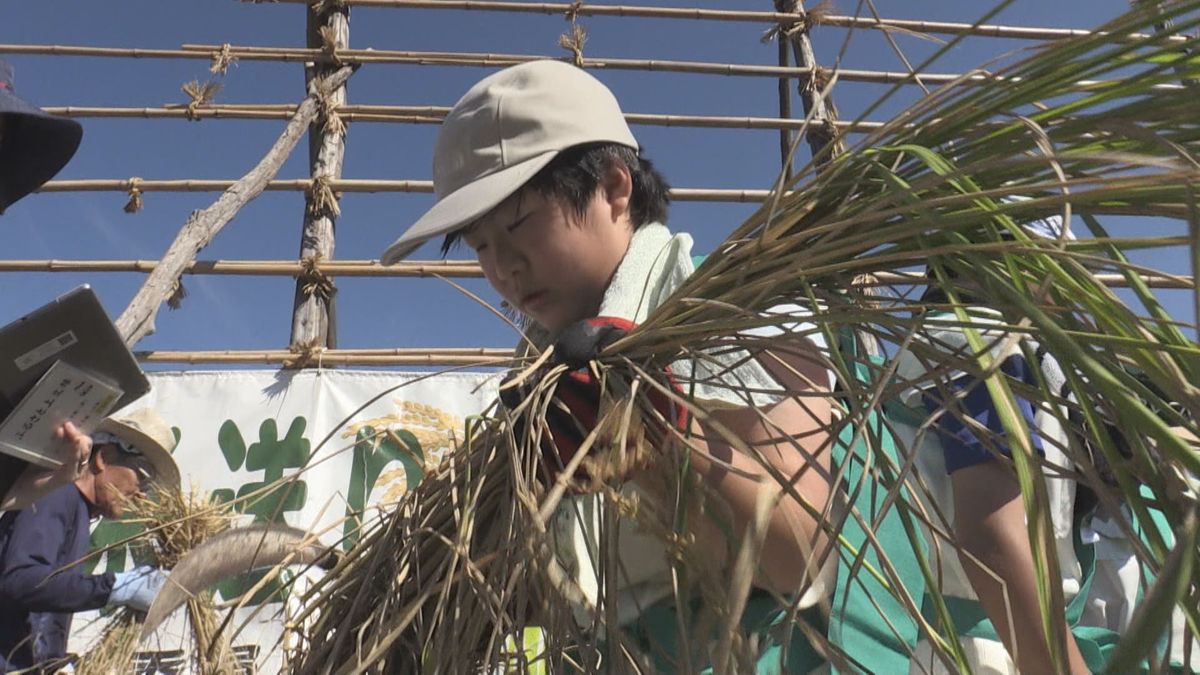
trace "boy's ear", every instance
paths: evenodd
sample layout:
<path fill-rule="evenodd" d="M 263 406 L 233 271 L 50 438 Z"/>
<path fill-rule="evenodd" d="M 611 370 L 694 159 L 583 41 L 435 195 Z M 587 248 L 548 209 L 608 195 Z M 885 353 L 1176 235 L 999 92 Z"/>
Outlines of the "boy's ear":
<path fill-rule="evenodd" d="M 623 217 L 628 217 L 630 212 L 632 189 L 632 179 L 629 169 L 621 162 L 611 162 L 607 168 L 602 185 L 602 195 L 611 210 L 611 216 L 614 221 L 618 221 Z"/>

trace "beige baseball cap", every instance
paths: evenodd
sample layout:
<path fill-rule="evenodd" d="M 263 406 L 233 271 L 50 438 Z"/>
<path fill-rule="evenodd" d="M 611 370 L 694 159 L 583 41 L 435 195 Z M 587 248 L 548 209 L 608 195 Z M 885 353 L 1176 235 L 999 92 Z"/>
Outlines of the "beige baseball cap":
<path fill-rule="evenodd" d="M 436 204 L 381 255 L 382 264 L 395 264 L 429 239 L 452 233 L 487 213 L 517 191 L 562 151 L 586 143 L 609 142 L 639 149 L 613 93 L 596 78 L 575 66 L 560 61 L 538 60 L 507 68 L 478 81 L 451 109 L 440 128 L 435 147 L 433 169 Z"/>

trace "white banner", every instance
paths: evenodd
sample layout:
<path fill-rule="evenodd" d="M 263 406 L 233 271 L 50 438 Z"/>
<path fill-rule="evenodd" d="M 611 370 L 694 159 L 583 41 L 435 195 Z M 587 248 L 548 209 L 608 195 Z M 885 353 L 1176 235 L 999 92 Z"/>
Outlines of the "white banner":
<path fill-rule="evenodd" d="M 354 531 L 347 515 L 366 507 L 395 501 L 462 436 L 465 417 L 479 413 L 496 397 L 497 376 L 480 373 L 423 374 L 368 371 L 200 371 L 151 374 L 152 392 L 131 407 L 154 406 L 177 431 L 180 440 L 175 453 L 186 491 L 190 485 L 226 501 L 253 493 L 265 485 L 308 467 L 298 478 L 256 500 L 237 503 L 243 524 L 279 516 L 289 524 L 312 532 L 331 528 L 320 539 L 332 546 Z M 264 606 L 251 604 L 237 612 L 232 625 L 241 628 L 233 643 L 241 661 L 254 661 L 261 672 L 278 672 L 283 656 L 279 647 L 285 617 L 277 586 L 269 584 L 256 598 L 276 593 Z M 175 673 L 190 647 L 184 612 L 177 612 L 143 648 L 154 662 L 142 658 L 139 670 Z M 105 621 L 95 612 L 76 615 L 70 650 L 83 653 L 102 632 Z M 140 526 L 131 523 L 102 521 L 93 532 L 93 548 L 100 548 L 136 533 Z M 140 557 L 135 549 L 109 552 L 93 563 L 96 572 L 127 569 Z M 259 580 L 252 576 L 223 583 L 217 590 L 218 604 L 244 594 Z"/>

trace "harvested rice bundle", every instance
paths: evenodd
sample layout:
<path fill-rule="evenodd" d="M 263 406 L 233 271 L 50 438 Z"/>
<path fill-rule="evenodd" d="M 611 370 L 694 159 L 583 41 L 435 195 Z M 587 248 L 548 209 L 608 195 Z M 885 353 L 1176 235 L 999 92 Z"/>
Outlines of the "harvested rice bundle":
<path fill-rule="evenodd" d="M 148 495 L 138 495 L 130 505 L 127 518 L 144 526 L 145 533 L 129 545 L 137 547 L 148 563 L 168 571 L 187 553 L 214 535 L 229 528 L 232 521 L 232 513 L 209 495 L 193 489 L 187 494 L 176 488 L 161 488 Z M 115 613 L 99 639 L 80 659 L 76 670 L 81 673 L 106 674 L 131 671 L 137 653 L 144 615 L 126 608 Z M 201 673 L 234 673 L 233 657 L 226 638 L 218 633 L 219 624 L 217 611 L 210 592 L 188 601 L 188 623 L 191 633 L 189 639 L 195 664 Z"/>

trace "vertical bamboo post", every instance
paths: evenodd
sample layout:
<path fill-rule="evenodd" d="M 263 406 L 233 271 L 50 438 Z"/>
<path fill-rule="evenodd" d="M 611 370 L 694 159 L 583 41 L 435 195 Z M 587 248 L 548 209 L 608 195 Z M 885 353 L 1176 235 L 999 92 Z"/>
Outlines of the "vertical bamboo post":
<path fill-rule="evenodd" d="M 830 93 L 822 98 L 819 94 L 824 85 L 819 74 L 818 65 L 809 32 L 812 24 L 803 6 L 802 0 L 774 0 L 775 11 L 805 15 L 806 19 L 803 25 L 787 26 L 779 25 L 777 37 L 780 47 L 780 66 L 786 66 L 786 45 L 790 44 L 796 66 L 810 68 L 813 75 L 801 81 L 798 88 L 801 101 L 807 118 L 811 119 L 811 123 L 805 134 L 817 168 L 822 167 L 839 151 L 839 147 L 829 145 L 838 143 L 833 122 L 837 119 L 836 110 Z M 868 330 L 855 330 L 859 345 L 868 357 L 884 357 L 884 351 L 878 338 Z M 781 117 L 786 117 L 783 113 L 785 92 L 781 89 Z M 789 179 L 791 175 L 791 165 L 785 167 Z"/>
<path fill-rule="evenodd" d="M 785 183 L 790 183 L 793 175 L 792 148 L 792 135 L 790 130 L 786 128 L 780 128 L 780 137 L 781 163 Z M 779 113 L 780 119 L 790 119 L 792 115 L 791 94 L 791 84 L 788 77 L 780 77 L 778 81 Z M 778 59 L 778 65 L 785 68 L 790 65 L 788 39 L 781 29 L 777 35 Z"/>
<path fill-rule="evenodd" d="M 336 222 L 339 211 L 336 196 L 324 181 L 341 179 L 345 146 L 345 128 L 336 117 L 336 107 L 345 104 L 348 91 L 344 85 L 329 93 L 322 103 L 322 115 L 309 126 L 310 175 L 313 179 L 313 186 L 306 196 L 306 205 L 300 250 L 300 259 L 306 262 L 306 272 L 298 277 L 295 294 L 291 341 L 294 347 L 336 347 L 335 288 L 332 281 L 315 268 L 316 261 L 333 259 L 334 254 Z M 338 68 L 337 50 L 349 48 L 349 7 L 338 0 L 322 0 L 307 6 L 307 46 L 324 49 L 331 59 L 305 65 L 306 86 L 315 79 L 323 78 Z"/>
<path fill-rule="evenodd" d="M 800 26 L 779 26 L 779 40 L 790 44 L 797 67 L 812 68 L 813 75 L 806 79 L 801 80 L 799 87 L 800 97 L 806 116 L 811 118 L 812 123 L 808 129 L 806 137 L 813 155 L 819 165 L 823 165 L 833 153 L 822 153 L 830 143 L 836 142 L 835 131 L 832 123 L 836 118 L 836 113 L 829 96 L 818 101 L 818 94 L 822 86 L 816 59 L 809 33 L 810 24 L 806 22 Z M 782 12 L 806 15 L 802 0 L 774 0 L 774 5 L 777 12 Z"/>

